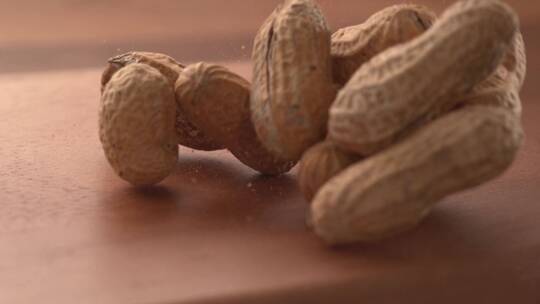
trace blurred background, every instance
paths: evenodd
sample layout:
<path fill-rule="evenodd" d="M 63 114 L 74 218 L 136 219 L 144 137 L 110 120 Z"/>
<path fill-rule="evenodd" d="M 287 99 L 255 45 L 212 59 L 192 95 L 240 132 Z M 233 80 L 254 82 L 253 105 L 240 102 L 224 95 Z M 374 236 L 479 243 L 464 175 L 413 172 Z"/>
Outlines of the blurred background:
<path fill-rule="evenodd" d="M 240 61 L 249 60 L 253 38 L 258 28 L 280 0 L 155 0 L 4 0 L 0 0 L 0 73 L 56 69 L 66 69 L 103 66 L 108 57 L 131 50 L 147 50 L 167 53 L 182 62 L 207 61 Z M 344 26 L 363 22 L 367 17 L 383 7 L 406 1 L 396 0 L 320 0 L 332 31 Z M 540 42 L 539 28 L 540 1 L 507 0 L 521 15 L 523 29 L 529 50 L 537 50 Z M 411 2 L 428 5 L 438 12 L 455 1 L 445 0 L 416 0 Z M 538 66 L 536 58 L 530 58 L 530 69 L 537 70 Z"/>
<path fill-rule="evenodd" d="M 219 62 L 246 77 L 250 77 L 250 58 L 253 39 L 259 27 L 281 0 L 120 0 L 0 0 L 0 74 L 71 69 L 102 68 L 109 57 L 132 50 L 141 50 L 167 53 L 183 63 L 202 61 Z M 520 15 L 528 56 L 528 74 L 522 94 L 525 109 L 524 116 L 525 125 L 536 122 L 536 113 L 540 116 L 540 106 L 534 101 L 540 93 L 532 83 L 537 81 L 540 68 L 540 58 L 534 55 L 540 52 L 540 1 L 506 0 Z M 411 1 L 393 0 L 319 0 L 332 31 L 345 26 L 361 23 L 378 10 L 397 3 L 410 2 L 426 5 L 439 13 L 454 2 L 453 0 L 415 0 Z M 540 130 L 528 128 L 529 138 L 540 141 Z"/>

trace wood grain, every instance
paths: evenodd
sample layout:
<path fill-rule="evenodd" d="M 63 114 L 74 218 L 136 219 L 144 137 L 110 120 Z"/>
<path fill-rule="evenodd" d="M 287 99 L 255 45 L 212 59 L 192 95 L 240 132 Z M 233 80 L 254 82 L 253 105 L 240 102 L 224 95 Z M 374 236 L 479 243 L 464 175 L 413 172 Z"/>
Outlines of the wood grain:
<path fill-rule="evenodd" d="M 201 153 L 182 148 L 176 171 L 161 187 L 150 190 L 136 190 L 116 177 L 106 162 L 97 137 L 97 115 L 100 69 L 91 67 L 105 58 L 105 51 L 92 54 L 86 50 L 72 55 L 74 64 L 60 64 L 61 56 L 44 65 L 34 55 L 56 46 L 67 54 L 85 44 L 91 45 L 99 33 L 88 35 L 89 41 L 77 41 L 67 27 L 52 43 L 51 24 L 44 24 L 43 34 L 27 23 L 28 41 L 23 43 L 25 30 L 15 39 L 1 35 L 0 45 L 12 55 L 0 57 L 0 71 L 6 62 L 20 63 L 22 58 L 33 58 L 21 68 L 6 69 L 0 78 L 0 303 L 356 303 L 540 303 L 540 153 L 539 92 L 535 85 L 540 79 L 538 60 L 539 45 L 536 3 L 512 0 L 522 15 L 530 62 L 527 82 L 523 94 L 526 143 L 513 167 L 502 177 L 486 185 L 446 199 L 419 228 L 405 235 L 373 245 L 327 249 L 304 225 L 305 202 L 297 188 L 294 173 L 278 178 L 263 178 L 242 165 L 226 152 Z M 362 17 L 391 2 L 353 1 L 323 1 L 332 20 L 348 21 L 357 12 L 347 8 L 349 3 Z M 260 12 L 239 21 L 238 37 L 255 32 Z M 228 53 L 224 64 L 245 76 L 249 76 L 250 64 L 236 61 L 238 56 Z M 0 15 L 20 7 L 31 11 L 30 0 L 12 6 L 0 1 Z M 55 10 L 67 3 L 78 9 L 85 1 L 54 0 L 47 9 Z M 201 7 L 218 1 L 175 1 Z M 272 8 L 273 1 L 262 1 L 254 13 Z M 89 10 L 87 17 L 91 19 L 107 18 Z M 151 32 L 132 39 L 151 41 Z M 223 10 L 229 12 L 242 1 L 236 0 Z M 170 49 L 182 54 L 181 45 L 172 43 Z M 173 1 L 159 1 L 168 10 L 172 9 Z M 201 51 L 194 59 L 204 59 L 205 53 Z M 438 1 L 435 6 L 440 7 L 448 2 Z M 90 26 L 88 33 L 100 30 Z"/>

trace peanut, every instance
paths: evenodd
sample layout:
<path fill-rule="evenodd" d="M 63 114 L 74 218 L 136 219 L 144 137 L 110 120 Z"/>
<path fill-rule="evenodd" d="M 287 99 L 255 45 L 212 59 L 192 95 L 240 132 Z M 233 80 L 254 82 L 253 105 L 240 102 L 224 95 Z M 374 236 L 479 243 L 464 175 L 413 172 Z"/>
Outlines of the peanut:
<path fill-rule="evenodd" d="M 101 82 L 103 91 L 104 87 L 118 70 L 130 64 L 137 63 L 143 63 L 152 66 L 164 75 L 168 79 L 171 84 L 174 84 L 179 75 L 185 67 L 169 56 L 164 54 L 148 52 L 135 52 L 130 52 L 113 57 L 108 60 L 108 65 L 102 75 Z"/>
<path fill-rule="evenodd" d="M 522 35 L 518 32 L 515 36 L 509 49 L 506 53 L 504 59 L 499 65 L 493 74 L 486 79 L 475 86 L 470 93 L 459 102 L 456 108 L 468 104 L 481 104 L 505 107 L 518 116 L 521 116 L 521 101 L 519 95 L 524 79 L 526 70 L 526 59 Z M 439 109 L 438 111 L 434 111 L 419 119 L 398 136 L 397 141 L 405 138 L 429 122 L 446 113 L 447 109 L 443 110 Z"/>
<path fill-rule="evenodd" d="M 514 38 L 513 42 L 503 61 L 499 66 L 493 75 L 480 84 L 466 97 L 462 103 L 466 105 L 473 104 L 479 104 L 505 107 L 516 115 L 521 116 L 522 109 L 519 94 L 525 78 L 526 70 L 526 57 L 524 43 L 521 33 L 517 33 Z"/>
<path fill-rule="evenodd" d="M 305 198 L 310 201 L 322 185 L 323 185 L 330 179 L 352 164 L 358 161 L 360 157 L 342 150 L 330 141 L 324 141 L 308 149 L 302 157 L 299 165 L 298 176 L 299 187 Z"/>
<path fill-rule="evenodd" d="M 176 96 L 177 106 L 196 127 L 225 147 L 243 163 L 257 171 L 266 174 L 279 174 L 289 171 L 296 163 L 276 157 L 266 150 L 259 141 L 256 134 L 251 120 L 249 104 L 250 100 L 250 84 L 244 79 L 221 66 L 202 63 L 198 63 L 187 67 L 177 80 L 176 87 Z"/>
<path fill-rule="evenodd" d="M 360 68 L 338 95 L 330 110 L 328 137 L 343 149 L 366 156 L 371 155 L 387 147 L 412 125 L 424 116 L 437 116 L 454 108 L 465 95 L 469 93 L 474 86 L 488 77 L 501 62 L 506 51 L 518 26 L 517 18 L 514 12 L 507 6 L 498 1 L 486 0 L 470 0 L 457 3 L 447 10 L 426 33 L 411 41 L 397 46 L 381 53 Z"/>
<path fill-rule="evenodd" d="M 279 174 L 289 171 L 300 158 L 299 185 L 306 198 L 312 201 L 306 220 L 317 234 L 330 244 L 376 241 L 413 228 L 427 215 L 435 204 L 447 195 L 476 186 L 500 175 L 511 165 L 522 142 L 521 105 L 519 95 L 526 73 L 525 49 L 515 12 L 497 0 L 467 0 L 453 5 L 436 21 L 433 13 L 423 7 L 411 5 L 392 6 L 374 15 L 363 24 L 338 30 L 331 38 L 321 10 L 310 0 L 285 0 L 264 23 L 254 42 L 254 79 L 251 88 L 249 82 L 221 66 L 203 63 L 184 66 L 163 54 L 133 52 L 112 58 L 102 77 L 102 100 L 100 114 L 100 137 L 107 159 L 119 176 L 135 185 L 151 185 L 164 179 L 175 166 L 178 156 L 178 143 L 205 150 L 226 148 L 244 164 L 264 174 Z M 343 86 L 336 99 L 337 89 Z"/>
<path fill-rule="evenodd" d="M 413 228 L 427 215 L 435 203 L 451 193 L 476 186 L 501 174 L 510 166 L 522 142 L 523 134 L 520 118 L 521 103 L 518 95 L 525 77 L 526 59 L 523 40 L 520 32 L 515 32 L 510 46 L 503 54 L 504 58 L 491 76 L 476 85 L 468 95 L 458 100 L 458 107 L 432 121 L 422 116 L 423 125 L 416 122 L 416 130 L 407 130 L 408 135 L 400 138 L 398 142 L 381 152 L 349 167 L 334 177 L 320 188 L 312 202 L 308 219 L 316 233 L 330 244 L 376 241 Z"/>
<path fill-rule="evenodd" d="M 136 186 L 155 184 L 164 179 L 175 166 L 178 156 L 178 148 L 175 132 L 175 109 L 174 92 L 167 78 L 156 69 L 146 64 L 133 63 L 117 71 L 106 84 L 103 91 L 101 107 L 99 115 L 99 134 L 106 157 L 113 168 L 120 177 Z"/>
<path fill-rule="evenodd" d="M 381 52 L 393 46 L 409 41 L 423 33 L 432 26 L 435 19 L 435 14 L 425 7 L 416 5 L 404 4 L 389 7 L 371 16 L 365 23 L 340 29 L 332 35 L 331 48 L 331 52 L 333 64 L 333 77 L 335 82 L 344 85 L 358 69 L 362 65 Z"/>
<path fill-rule="evenodd" d="M 334 244 L 362 241 L 372 241 L 391 236 L 414 227 L 429 211 L 434 204 L 448 194 L 478 185 L 501 174 L 511 163 L 521 142 L 522 136 L 521 126 L 513 114 L 502 108 L 479 106 L 468 106 L 446 115 L 429 124 L 402 142 L 368 159 L 348 168 L 321 188 L 313 201 L 311 210 L 313 225 L 316 233 L 329 243 Z"/>
<path fill-rule="evenodd" d="M 259 138 L 267 149 L 281 158 L 296 162 L 304 151 L 317 142 L 323 139 L 326 133 L 326 125 L 329 107 L 335 97 L 336 89 L 332 82 L 330 47 L 330 34 L 320 9 L 311 0 L 287 0 L 284 4 L 276 9 L 260 29 L 255 39 L 253 56 L 254 66 L 251 102 L 252 120 Z"/>
<path fill-rule="evenodd" d="M 169 56 L 164 54 L 147 52 L 129 52 L 124 54 L 113 57 L 109 59 L 109 63 L 102 75 L 101 83 L 102 85 L 102 91 L 113 75 L 120 69 L 130 64 L 137 63 L 143 63 L 152 66 L 164 75 L 168 80 L 173 88 L 177 79 L 185 67 Z M 178 144 L 198 150 L 210 151 L 224 149 L 210 139 L 187 120 L 182 112 L 178 110 L 177 114 L 176 131 L 177 132 Z"/>

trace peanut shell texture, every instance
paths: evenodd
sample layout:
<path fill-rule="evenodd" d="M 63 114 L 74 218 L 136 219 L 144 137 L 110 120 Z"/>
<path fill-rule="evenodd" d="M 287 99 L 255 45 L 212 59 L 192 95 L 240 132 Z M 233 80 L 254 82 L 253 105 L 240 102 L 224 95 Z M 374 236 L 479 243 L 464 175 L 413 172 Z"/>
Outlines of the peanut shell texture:
<path fill-rule="evenodd" d="M 430 116 L 437 117 L 456 107 L 462 99 L 479 83 L 491 75 L 502 61 L 518 27 L 518 21 L 514 12 L 506 5 L 498 1 L 488 0 L 471 0 L 456 3 L 447 10 L 426 33 L 411 41 L 389 49 L 378 55 L 360 68 L 338 95 L 330 110 L 328 137 L 343 149 L 366 156 L 371 155 L 391 145 L 397 138 L 417 121 Z"/>
<path fill-rule="evenodd" d="M 333 77 L 335 82 L 343 86 L 349 80 L 359 67 L 381 52 L 389 48 L 411 40 L 419 36 L 432 26 L 436 18 L 435 14 L 427 8 L 423 6 L 408 4 L 401 4 L 389 7 L 382 10 L 373 15 L 362 24 L 346 27 L 338 30 L 332 35 L 331 46 L 331 51 L 333 66 Z"/>
<path fill-rule="evenodd" d="M 304 153 L 300 162 L 297 176 L 299 187 L 305 198 L 310 201 L 321 187 L 330 179 L 354 163 L 360 160 L 360 157 L 342 150 L 333 143 L 329 141 L 324 141 L 315 145 Z"/>
<path fill-rule="evenodd" d="M 249 167 L 263 174 L 275 175 L 288 172 L 296 163 L 280 158 L 267 150 L 260 142 L 255 131 L 251 119 L 250 104 L 250 85 L 248 81 L 219 65 L 203 63 L 189 65 L 180 76 L 176 84 L 176 100 L 179 110 L 187 116 L 185 117 L 200 130 L 225 147 L 243 163 Z"/>
<path fill-rule="evenodd" d="M 518 32 L 515 36 L 512 44 L 505 56 L 505 58 L 494 73 L 488 79 L 477 85 L 469 95 L 464 99 L 463 104 L 467 105 L 472 104 L 479 104 L 505 107 L 519 117 L 521 117 L 522 111 L 521 100 L 519 94 L 524 82 L 526 71 L 526 64 L 527 62 L 524 43 L 522 34 Z"/>
<path fill-rule="evenodd" d="M 333 178 L 319 190 L 311 206 L 311 220 L 315 232 L 329 244 L 338 244 L 375 241 L 392 236 L 415 227 L 429 212 L 433 205 L 449 194 L 476 186 L 501 174 L 510 166 L 521 143 L 523 135 L 520 122 L 513 113 L 503 108 L 484 106 L 468 106 L 452 112 L 432 122 L 403 141 L 378 154 L 351 166 Z"/>
<path fill-rule="evenodd" d="M 102 103 L 99 115 L 99 133 L 104 152 L 111 166 L 121 178 L 136 186 L 152 185 L 158 183 L 168 176 L 175 167 L 178 157 L 178 148 L 175 131 L 175 124 L 176 108 L 173 89 L 170 84 L 168 79 L 156 69 L 146 64 L 135 63 L 122 68 L 113 75 L 105 87 L 102 96 Z"/>
<path fill-rule="evenodd" d="M 108 60 L 108 64 L 102 75 L 101 83 L 102 85 L 102 90 L 114 74 L 120 69 L 130 64 L 137 63 L 141 63 L 149 65 L 155 68 L 167 78 L 171 84 L 174 84 L 179 75 L 184 68 L 184 65 L 178 62 L 171 57 L 165 54 L 139 51 L 130 52 L 115 56 Z"/>
<path fill-rule="evenodd" d="M 185 66 L 166 54 L 149 52 L 133 51 L 113 57 L 108 60 L 108 64 L 102 75 L 101 83 L 102 85 L 102 91 L 112 76 L 120 69 L 128 65 L 135 63 L 143 63 L 151 66 L 158 70 L 163 75 L 167 78 L 173 88 L 177 79 L 184 69 Z M 176 133 L 177 131 L 178 144 L 197 150 L 210 151 L 224 149 L 209 138 L 194 126 L 185 118 L 183 112 L 177 112 Z"/>
<path fill-rule="evenodd" d="M 309 0 L 288 0 L 274 11 L 260 29 L 255 39 L 253 55 L 254 64 L 251 103 L 252 120 L 259 138 L 267 149 L 282 158 L 292 161 L 299 160 L 303 152 L 325 137 L 328 113 L 328 109 L 333 101 L 336 93 L 336 88 L 332 81 L 330 49 L 330 34 L 322 13 L 316 4 Z"/>

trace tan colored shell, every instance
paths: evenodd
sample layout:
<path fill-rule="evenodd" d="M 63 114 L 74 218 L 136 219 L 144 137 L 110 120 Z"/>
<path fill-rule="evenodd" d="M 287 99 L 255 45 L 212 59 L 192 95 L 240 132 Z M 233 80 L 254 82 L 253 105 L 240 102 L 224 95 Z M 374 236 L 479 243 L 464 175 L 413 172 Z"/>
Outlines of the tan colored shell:
<path fill-rule="evenodd" d="M 330 111 L 329 126 L 329 138 L 344 149 L 364 155 L 370 155 L 379 151 L 388 146 L 420 118 L 438 113 L 443 113 L 455 107 L 471 90 L 474 86 L 489 76 L 501 62 L 518 26 L 517 16 L 509 7 L 499 1 L 489 0 L 470 0 L 459 2 L 449 8 L 429 30 L 418 38 L 390 49 L 380 54 L 362 66 L 339 94 Z"/>
<path fill-rule="evenodd" d="M 108 60 L 108 65 L 102 75 L 101 83 L 102 85 L 102 90 L 111 78 L 119 69 L 133 63 L 143 63 L 151 66 L 160 72 L 168 79 L 171 84 L 175 83 L 178 76 L 185 67 L 169 56 L 164 54 L 148 52 L 133 51 L 113 57 Z"/>
<path fill-rule="evenodd" d="M 305 198 L 310 202 L 314 196 L 322 185 L 323 185 L 334 176 L 352 164 L 358 161 L 361 157 L 345 152 L 331 142 L 327 141 L 323 141 L 310 148 L 303 155 L 299 165 L 298 178 L 299 187 Z"/>
<path fill-rule="evenodd" d="M 171 57 L 164 54 L 148 52 L 133 51 L 110 58 L 108 65 L 102 75 L 101 84 L 102 82 L 102 92 L 104 87 L 115 73 L 120 69 L 128 65 L 135 63 L 143 63 L 152 66 L 164 75 L 168 80 L 173 88 L 178 77 L 182 72 L 185 66 L 179 63 Z M 191 124 L 184 116 L 183 112 L 177 112 L 176 130 L 178 139 L 178 144 L 198 150 L 210 151 L 223 149 L 224 148 L 216 143 Z"/>
<path fill-rule="evenodd" d="M 505 109 L 485 106 L 469 106 L 446 115 L 426 126 L 402 142 L 366 160 L 353 165 L 329 181 L 318 193 L 313 202 L 311 212 L 315 232 L 327 242 L 332 244 L 379 240 L 393 235 L 413 227 L 425 216 L 436 202 L 451 193 L 478 185 L 499 175 L 510 165 L 514 158 L 522 139 L 521 126 L 517 117 Z"/>
<path fill-rule="evenodd" d="M 340 29 L 332 35 L 331 53 L 332 57 L 334 81 L 342 86 L 346 83 L 362 64 L 368 61 L 376 55 L 393 46 L 409 41 L 423 33 L 431 27 L 436 18 L 435 14 L 427 8 L 423 6 L 407 4 L 401 4 L 389 7 L 373 15 L 365 22 L 361 24 Z"/>
<path fill-rule="evenodd" d="M 434 136 L 415 134 L 389 150 L 355 165 L 357 172 L 349 172 L 348 178 L 340 177 L 338 181 L 333 180 L 322 188 L 328 195 L 325 203 L 320 203 L 318 216 L 327 217 L 325 221 L 331 221 L 330 216 L 339 216 L 331 212 L 345 212 L 353 215 L 352 208 L 359 208 L 348 224 L 355 227 L 347 232 L 345 227 L 336 228 L 334 223 L 326 223 L 324 228 L 319 220 L 316 224 L 313 215 L 315 207 L 308 214 L 308 223 L 327 234 L 325 238 L 331 243 L 377 240 L 411 228 L 427 214 L 430 208 L 437 200 L 437 195 L 442 196 L 477 184 L 487 180 L 501 172 L 510 164 L 521 142 L 522 134 L 520 119 L 521 104 L 519 94 L 526 74 L 526 59 L 523 39 L 521 33 L 516 33 L 511 46 L 507 52 L 503 61 L 493 75 L 475 87 L 473 91 L 462 103 L 463 108 L 418 131 L 427 133 L 426 129 L 437 130 L 437 124 L 441 131 L 446 128 L 474 128 L 480 119 L 500 124 L 489 131 L 503 127 L 507 135 L 502 134 L 497 138 L 482 140 L 483 136 L 473 137 L 479 143 L 476 149 L 462 144 L 463 140 L 454 145 L 451 138 L 460 132 L 449 130 L 450 136 L 441 136 L 439 140 Z M 472 162 L 468 168 L 460 164 L 461 170 L 452 169 L 461 161 L 461 155 L 469 157 L 475 153 L 479 162 Z M 425 151 L 426 148 L 441 147 L 442 142 L 449 140 L 448 148 Z M 376 172 L 377 168 L 373 162 L 381 162 L 380 170 L 387 170 L 382 172 Z M 441 168 L 447 171 L 447 176 L 438 176 Z M 501 151 L 492 149 L 499 142 Z M 331 183 L 340 183 L 341 187 L 335 188 Z M 349 206 L 343 206 L 341 201 L 348 201 Z M 414 152 L 414 143 L 418 144 L 418 151 Z M 352 181 L 353 177 L 363 182 L 357 183 Z M 469 174 L 463 175 L 460 171 L 468 170 Z M 385 193 L 384 187 L 395 194 Z M 420 157 L 413 162 L 413 155 Z M 491 160 L 492 168 L 487 167 Z M 428 153 L 435 154 L 428 158 Z M 447 185 L 440 186 L 440 181 Z M 344 218 L 339 218 L 340 225 Z M 431 175 L 425 176 L 426 171 Z M 430 122 L 424 119 L 425 124 Z M 341 208 L 350 208 L 345 211 Z"/>
<path fill-rule="evenodd" d="M 475 86 L 470 93 L 457 103 L 454 108 L 446 107 L 448 108 L 441 107 L 428 113 L 414 122 L 396 138 L 395 142 L 402 140 L 428 123 L 446 114 L 450 111 L 467 104 L 479 104 L 505 107 L 520 117 L 522 106 L 519 94 L 524 80 L 526 69 L 526 59 L 524 45 L 521 33 L 517 32 L 509 49 L 505 54 L 504 58 L 493 74 L 486 79 Z"/>
<path fill-rule="evenodd" d="M 260 29 L 255 40 L 253 55 L 254 65 L 254 74 L 251 101 L 252 119 L 258 136 L 269 151 L 285 159 L 297 161 L 306 149 L 323 139 L 325 135 L 329 107 L 335 97 L 336 89 L 332 82 L 330 50 L 330 34 L 320 9 L 311 0 L 287 0 L 283 5 L 277 8 Z"/>
<path fill-rule="evenodd" d="M 251 119 L 249 103 L 250 99 L 250 84 L 241 77 L 221 66 L 203 63 L 198 63 L 187 67 L 180 76 L 176 84 L 176 98 L 178 107 L 195 126 L 220 144 L 228 148 L 241 162 L 257 171 L 266 174 L 279 174 L 289 171 L 296 163 L 286 160 L 280 159 L 274 156 L 263 147 L 256 135 Z"/>
<path fill-rule="evenodd" d="M 478 85 L 474 89 L 465 99 L 463 103 L 467 105 L 474 104 L 478 104 L 500 106 L 508 109 L 518 116 L 521 116 L 522 108 L 519 93 L 522 87 L 525 78 L 526 70 L 526 58 L 524 42 L 521 33 L 517 33 L 510 48 L 505 57 L 504 61 L 500 64 L 495 73 L 486 80 Z"/>
<path fill-rule="evenodd" d="M 106 156 L 109 162 L 118 175 L 125 180 L 137 186 L 155 184 L 164 179 L 174 169 L 178 156 L 178 147 L 174 128 L 176 107 L 174 99 L 174 92 L 167 79 L 157 70 L 145 64 L 134 63 L 121 69 L 111 77 L 104 89 L 102 96 L 102 103 L 99 115 L 100 138 Z"/>

